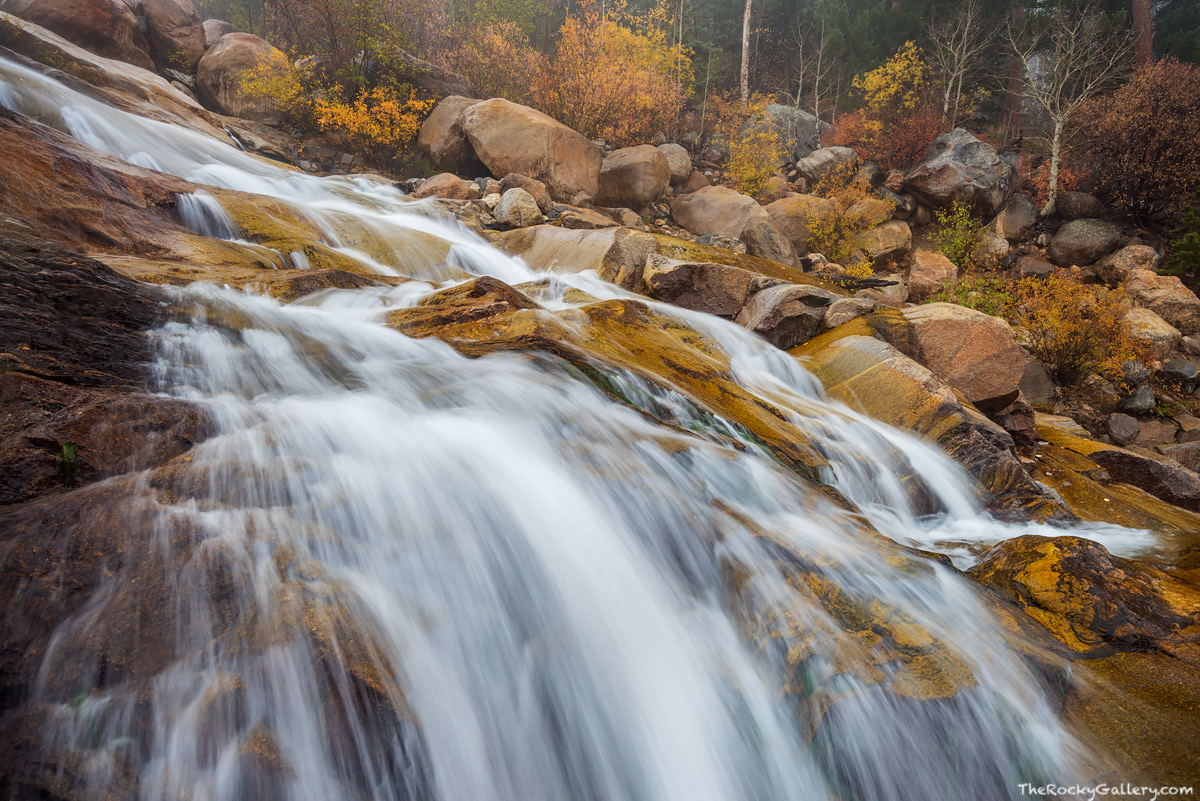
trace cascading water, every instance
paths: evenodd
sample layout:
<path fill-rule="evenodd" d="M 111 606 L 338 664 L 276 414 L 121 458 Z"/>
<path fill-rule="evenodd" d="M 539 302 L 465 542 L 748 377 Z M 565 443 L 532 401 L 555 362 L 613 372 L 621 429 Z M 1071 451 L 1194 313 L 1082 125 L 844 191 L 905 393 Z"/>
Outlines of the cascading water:
<path fill-rule="evenodd" d="M 952 569 L 881 542 L 854 515 L 820 495 L 751 442 L 737 450 L 681 399 L 630 374 L 609 376 L 674 414 L 674 427 L 659 426 L 574 376 L 557 358 L 509 354 L 467 359 L 439 341 L 411 339 L 381 324 L 386 311 L 413 305 L 440 276 L 418 275 L 402 287 L 327 293 L 293 305 L 203 284 L 171 290 L 179 315 L 156 333 L 160 390 L 206 407 L 218 432 L 167 473 L 147 473 L 120 502 L 151 531 L 133 527 L 126 566 L 81 614 L 54 634 L 37 691 L 47 710 L 47 747 L 73 754 L 84 767 L 73 775 L 88 797 L 103 797 L 131 770 L 143 799 L 711 799 L 983 799 L 1019 797 L 1019 782 L 1068 781 L 1086 776 L 1088 757 L 1057 720 L 1029 663 L 1009 645 L 981 595 Z M 798 363 L 729 322 L 659 306 L 707 335 L 729 354 L 738 382 L 790 414 L 830 458 L 825 477 L 881 532 L 897 542 L 932 545 L 996 541 L 1041 528 L 1002 525 L 979 513 L 959 468 L 930 446 L 830 402 Z M 542 277 L 390 188 L 363 180 L 314 178 L 274 167 L 201 135 L 113 110 L 0 59 L 0 102 L 59 126 L 98 149 L 202 183 L 288 199 L 319 225 L 329 214 L 353 214 L 386 240 L 431 233 L 450 242 L 454 268 L 515 283 Z M 72 641 L 116 611 L 110 599 L 141 581 L 165 592 L 171 654 L 152 678 L 101 676 L 105 665 L 72 665 L 80 694 L 67 698 L 53 679 L 74 653 Z M 910 507 L 895 464 L 879 454 L 893 453 L 924 477 L 944 513 L 922 518 Z M 198 233 L 234 239 L 236 231 L 202 195 L 193 195 L 180 212 Z M 626 294 L 586 273 L 553 280 L 605 299 Z M 884 623 L 864 629 L 821 598 L 835 592 L 839 609 L 869 610 Z M 904 646 L 880 659 L 879 625 Z M 1087 535 L 1135 541 L 1137 534 L 1095 527 Z M 363 259 L 381 271 L 404 273 L 405 264 Z"/>

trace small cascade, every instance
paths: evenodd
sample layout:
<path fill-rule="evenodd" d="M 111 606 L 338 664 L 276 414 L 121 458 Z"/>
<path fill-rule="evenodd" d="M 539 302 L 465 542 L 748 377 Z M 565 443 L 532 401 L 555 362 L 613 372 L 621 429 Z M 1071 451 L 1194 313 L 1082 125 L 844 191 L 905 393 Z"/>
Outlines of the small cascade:
<path fill-rule="evenodd" d="M 235 223 L 228 213 L 212 195 L 200 190 L 192 193 L 182 194 L 177 197 L 177 210 L 184 225 L 197 234 L 203 236 L 233 241 L 239 238 L 239 232 Z"/>

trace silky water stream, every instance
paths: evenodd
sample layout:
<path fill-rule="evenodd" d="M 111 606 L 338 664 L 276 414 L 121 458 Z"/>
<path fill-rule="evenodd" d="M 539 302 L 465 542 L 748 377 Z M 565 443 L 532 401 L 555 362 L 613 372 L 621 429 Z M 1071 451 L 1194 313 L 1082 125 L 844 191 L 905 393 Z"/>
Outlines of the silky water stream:
<path fill-rule="evenodd" d="M 759 445 L 669 390 L 617 370 L 607 377 L 653 408 L 671 410 L 671 427 L 613 399 L 549 355 L 508 353 L 468 359 L 437 339 L 412 339 L 383 325 L 384 315 L 447 285 L 443 275 L 423 275 L 341 244 L 331 232 L 325 243 L 377 270 L 415 279 L 397 287 L 328 292 L 286 305 L 261 295 L 203 284 L 167 290 L 178 313 L 155 333 L 157 390 L 203 406 L 217 432 L 170 468 L 140 477 L 119 503 L 148 525 L 130 527 L 132 559 L 51 639 L 39 685 L 48 747 L 76 754 L 81 797 L 98 798 L 132 785 L 142 799 L 443 799 L 449 801 L 792 799 L 987 799 L 1019 797 L 1019 783 L 1084 779 L 1089 755 L 1062 726 L 1048 701 L 1046 684 L 972 584 L 951 567 L 889 543 L 947 550 L 961 565 L 971 558 L 967 546 L 1049 529 L 998 523 L 977 509 L 966 476 L 935 448 L 829 401 L 799 363 L 729 322 L 654 304 L 707 336 L 727 353 L 739 384 L 785 410 L 831 461 L 822 478 L 858 509 L 852 513 L 786 469 Z M 353 216 L 385 243 L 420 233 L 449 241 L 453 271 L 516 283 L 546 278 L 563 292 L 543 303 L 563 308 L 568 287 L 605 299 L 628 296 L 590 274 L 541 275 L 385 185 L 363 179 L 314 177 L 280 169 L 198 133 L 116 111 L 11 62 L 0 60 L 0 103 L 45 121 L 112 155 L 202 184 L 285 199 L 321 229 L 328 215 Z M 64 700 L 51 679 L 64 660 L 80 658 L 69 644 L 119 612 L 112 599 L 140 582 L 162 590 L 170 655 L 153 677 L 99 681 L 100 665 L 73 665 L 82 692 Z M 197 233 L 237 241 L 238 229 L 213 196 L 200 192 L 180 200 L 180 212 Z M 899 475 L 921 475 L 943 511 L 917 515 Z M 1085 534 L 1118 544 L 1139 539 L 1135 532 L 1095 527 Z M 134 573 L 151 562 L 155 578 Z"/>

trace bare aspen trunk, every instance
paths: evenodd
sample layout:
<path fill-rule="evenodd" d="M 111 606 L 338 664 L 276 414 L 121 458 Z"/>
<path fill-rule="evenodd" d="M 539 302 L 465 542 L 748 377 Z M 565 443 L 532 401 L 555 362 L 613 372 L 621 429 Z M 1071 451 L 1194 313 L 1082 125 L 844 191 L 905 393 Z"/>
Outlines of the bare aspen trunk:
<path fill-rule="evenodd" d="M 742 43 L 740 77 L 740 94 L 742 105 L 748 108 L 749 104 L 749 37 L 752 9 L 752 0 L 745 0 L 742 33 Z"/>
<path fill-rule="evenodd" d="M 1150 4 L 1150 0 L 1133 0 L 1133 17 L 1136 52 L 1136 63 L 1139 67 L 1150 64 L 1153 60 L 1153 43 L 1152 20 Z"/>
<path fill-rule="evenodd" d="M 1051 216 L 1056 212 L 1057 188 L 1064 122 L 1055 119 L 1051 150 L 1051 157 L 1047 196 L 1047 201 L 1040 214 L 1045 217 Z"/>

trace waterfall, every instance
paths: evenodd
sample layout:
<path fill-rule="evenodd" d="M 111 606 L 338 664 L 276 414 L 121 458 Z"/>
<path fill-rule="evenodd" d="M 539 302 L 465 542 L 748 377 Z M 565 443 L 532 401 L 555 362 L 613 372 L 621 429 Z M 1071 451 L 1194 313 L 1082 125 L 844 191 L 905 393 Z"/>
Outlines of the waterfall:
<path fill-rule="evenodd" d="M 896 543 L 943 550 L 964 565 L 977 545 L 1050 529 L 998 523 L 978 509 L 962 471 L 934 447 L 830 401 L 800 363 L 729 322 L 651 303 L 708 336 L 729 356 L 738 383 L 788 413 L 830 459 L 822 478 L 858 508 L 858 515 L 822 496 L 760 448 L 700 433 L 713 423 L 666 390 L 619 371 L 609 378 L 676 412 L 669 428 L 606 395 L 550 356 L 500 354 L 469 360 L 438 339 L 412 339 L 383 325 L 385 315 L 445 286 L 436 275 L 413 275 L 340 242 L 329 219 L 350 214 L 387 241 L 429 233 L 451 244 L 447 261 L 464 272 L 516 283 L 545 277 L 379 181 L 303 176 L 198 134 L 112 109 L 0 58 L 0 100 L 117 157 L 204 184 L 285 199 L 310 218 L 332 246 L 374 268 L 419 279 L 399 287 L 330 292 L 294 304 L 205 284 L 168 289 L 179 313 L 155 332 L 157 391 L 202 405 L 217 431 L 169 471 L 132 480 L 120 501 L 132 525 L 123 566 L 79 617 L 54 632 L 36 690 L 48 749 L 75 755 L 86 797 L 104 797 L 131 771 L 142 799 L 358 799 L 680 801 L 766 799 L 995 799 L 1020 797 L 1019 784 L 1084 778 L 1089 756 L 1058 721 L 1040 678 L 1009 640 L 981 592 L 951 567 L 881 541 L 858 517 Z M 170 653 L 153 676 L 103 676 L 104 664 L 79 663 L 79 638 L 119 611 L 112 599 L 138 583 L 164 588 L 163 626 Z M 234 240 L 238 231 L 211 194 L 180 197 L 180 215 L 198 233 Z M 874 611 L 915 660 L 880 659 L 879 631 L 832 612 L 822 593 L 836 593 L 838 609 Z M 924 516 L 909 506 L 900 468 L 922 476 L 943 512 Z M 602 299 L 629 296 L 592 274 L 561 274 L 552 280 Z M 1094 525 L 1085 535 L 1132 547 L 1138 534 Z"/>

